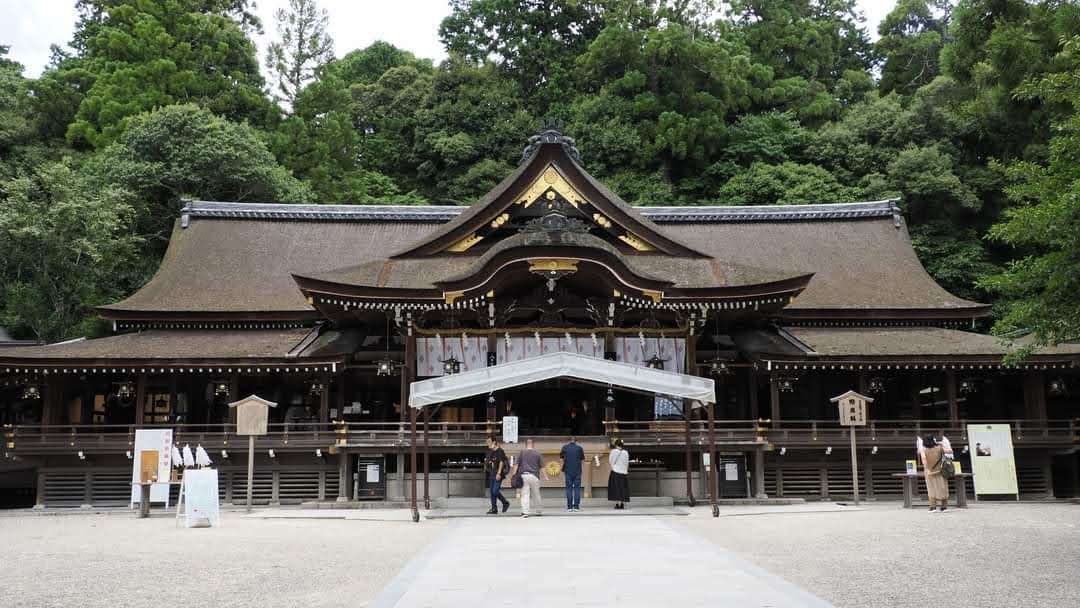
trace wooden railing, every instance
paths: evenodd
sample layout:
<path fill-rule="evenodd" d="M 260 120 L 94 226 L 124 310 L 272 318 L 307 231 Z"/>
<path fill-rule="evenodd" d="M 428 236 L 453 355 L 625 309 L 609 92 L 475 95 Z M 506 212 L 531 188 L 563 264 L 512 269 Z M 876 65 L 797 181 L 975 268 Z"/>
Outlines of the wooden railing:
<path fill-rule="evenodd" d="M 124 452 L 133 448 L 136 428 L 171 428 L 177 443 L 202 444 L 208 451 L 246 447 L 246 438 L 235 434 L 235 426 L 226 424 L 208 425 L 179 424 L 173 425 L 28 425 L 3 427 L 3 451 L 24 454 Z M 293 450 L 338 447 L 401 447 L 410 444 L 410 425 L 401 422 L 316 423 L 271 424 L 266 435 L 257 438 L 256 445 L 259 449 Z M 850 430 L 833 420 L 770 421 L 766 420 L 716 420 L 714 433 L 719 445 L 745 445 L 769 443 L 794 447 L 820 445 L 846 445 Z M 916 436 L 943 431 L 953 444 L 967 443 L 967 422 L 918 421 L 873 421 L 855 430 L 859 444 L 889 447 L 905 447 L 913 445 Z M 1015 420 L 970 421 L 977 424 L 1010 424 L 1014 443 L 1020 445 L 1072 445 L 1080 442 L 1080 423 L 1076 420 Z M 604 423 L 607 435 L 621 438 L 631 445 L 680 446 L 686 442 L 686 422 L 677 420 L 665 421 L 609 421 Z M 501 424 L 485 422 L 430 422 L 428 426 L 428 443 L 433 448 L 457 447 L 481 448 L 488 433 L 501 433 Z M 704 421 L 695 420 L 690 423 L 690 442 L 700 446 L 707 442 L 707 427 Z M 417 424 L 417 441 L 422 444 L 423 424 Z"/>
<path fill-rule="evenodd" d="M 1010 424 L 1014 443 L 1031 445 L 1080 443 L 1080 425 L 1077 420 L 1014 420 L 987 420 L 950 422 L 933 420 L 897 421 L 872 421 L 864 427 L 855 427 L 856 439 L 864 445 L 880 445 L 884 447 L 900 447 L 913 446 L 916 437 L 941 431 L 954 444 L 967 443 L 967 424 Z M 769 421 L 771 420 L 717 420 L 713 425 L 717 444 L 773 443 L 793 446 L 820 445 L 845 445 L 850 437 L 851 428 L 841 426 L 834 420 Z M 608 435 L 617 436 L 630 443 L 641 445 L 685 444 L 687 434 L 685 421 L 650 421 L 642 422 L 609 421 L 604 424 Z M 707 444 L 707 425 L 705 421 L 693 420 L 690 424 L 690 439 L 693 444 Z"/>

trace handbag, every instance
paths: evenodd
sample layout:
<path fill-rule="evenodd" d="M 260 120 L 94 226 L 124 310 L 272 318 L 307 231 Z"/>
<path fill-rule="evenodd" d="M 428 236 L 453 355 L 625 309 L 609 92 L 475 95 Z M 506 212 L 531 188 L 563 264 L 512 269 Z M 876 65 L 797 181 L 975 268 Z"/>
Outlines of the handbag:
<path fill-rule="evenodd" d="M 522 475 L 519 466 L 511 477 L 511 487 L 514 489 L 520 489 L 524 486 Z"/>

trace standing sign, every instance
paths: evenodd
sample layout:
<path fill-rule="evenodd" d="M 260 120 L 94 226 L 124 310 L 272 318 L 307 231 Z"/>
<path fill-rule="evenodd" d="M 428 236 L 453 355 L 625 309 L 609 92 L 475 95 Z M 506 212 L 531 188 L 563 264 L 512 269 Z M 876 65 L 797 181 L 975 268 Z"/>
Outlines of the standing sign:
<path fill-rule="evenodd" d="M 145 463 L 147 470 L 156 471 L 156 480 L 152 480 L 150 503 L 157 502 L 165 503 L 168 507 L 172 440 L 172 429 L 136 429 L 134 448 L 132 452 L 133 459 L 132 480 L 130 503 L 131 508 L 140 501 L 140 493 L 141 471 L 145 468 L 142 459 L 144 453 L 154 453 L 158 456 L 156 466 L 152 463 Z"/>
<path fill-rule="evenodd" d="M 1010 424 L 969 424 L 967 428 L 975 490 L 975 495 L 1000 494 L 1014 494 L 1018 496 L 1018 487 Z"/>
<path fill-rule="evenodd" d="M 205 527 L 218 525 L 220 520 L 218 471 L 214 469 L 189 469 L 184 472 L 181 498 L 182 504 L 178 503 L 177 519 L 184 518 L 185 527 Z"/>
<path fill-rule="evenodd" d="M 503 430 L 503 443 L 518 443 L 518 416 L 504 416 L 502 420 Z"/>
<path fill-rule="evenodd" d="M 268 409 L 278 404 L 261 398 L 256 395 L 252 395 L 244 399 L 228 404 L 232 408 L 236 408 L 237 434 L 249 436 L 248 455 L 247 484 L 247 512 L 252 511 L 253 477 L 255 437 L 267 434 L 268 423 Z"/>
<path fill-rule="evenodd" d="M 856 434 L 855 429 L 850 427 L 865 426 L 867 422 L 867 404 L 873 402 L 873 398 L 862 395 L 854 391 L 850 390 L 830 400 L 838 405 L 840 425 L 849 427 L 853 490 L 855 504 L 859 505 L 859 492 L 856 441 Z"/>

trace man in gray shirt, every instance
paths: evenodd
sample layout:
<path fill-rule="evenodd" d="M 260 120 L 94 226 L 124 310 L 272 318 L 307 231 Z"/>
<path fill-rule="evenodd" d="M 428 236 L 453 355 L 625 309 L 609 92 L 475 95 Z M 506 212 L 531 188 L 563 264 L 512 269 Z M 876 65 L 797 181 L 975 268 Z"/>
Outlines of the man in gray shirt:
<path fill-rule="evenodd" d="M 543 468 L 542 456 L 534 447 L 533 439 L 527 439 L 526 447 L 520 454 L 515 468 L 519 469 L 522 477 L 523 485 L 521 489 L 521 501 L 522 517 L 537 516 L 542 515 L 542 502 L 540 488 L 540 482 L 541 476 L 547 482 L 547 475 Z"/>

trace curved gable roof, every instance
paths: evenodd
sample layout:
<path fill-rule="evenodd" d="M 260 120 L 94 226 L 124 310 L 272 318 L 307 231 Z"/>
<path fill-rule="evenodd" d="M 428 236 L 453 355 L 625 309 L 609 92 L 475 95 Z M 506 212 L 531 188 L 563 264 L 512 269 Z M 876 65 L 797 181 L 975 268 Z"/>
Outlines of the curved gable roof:
<path fill-rule="evenodd" d="M 555 170 L 560 181 L 564 180 L 589 203 L 629 235 L 666 254 L 687 257 L 707 257 L 707 255 L 681 242 L 644 216 L 590 175 L 567 150 L 566 145 L 559 140 L 562 136 L 556 132 L 550 132 L 551 141 L 543 141 L 527 150 L 528 155 L 516 169 L 483 197 L 435 232 L 397 252 L 394 257 L 429 256 L 445 252 L 468 237 L 486 229 L 490 223 L 518 202 L 521 194 L 525 193 L 549 171 Z"/>

